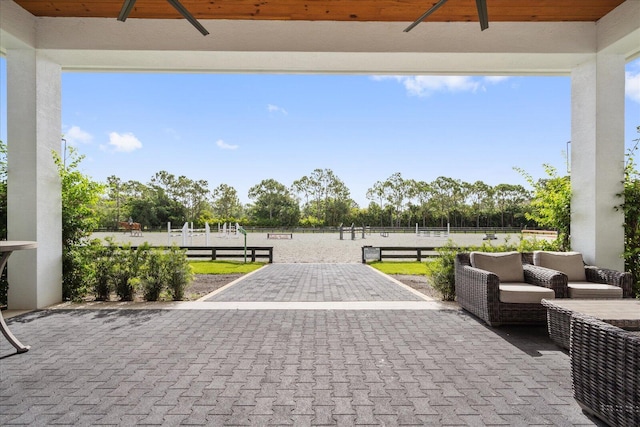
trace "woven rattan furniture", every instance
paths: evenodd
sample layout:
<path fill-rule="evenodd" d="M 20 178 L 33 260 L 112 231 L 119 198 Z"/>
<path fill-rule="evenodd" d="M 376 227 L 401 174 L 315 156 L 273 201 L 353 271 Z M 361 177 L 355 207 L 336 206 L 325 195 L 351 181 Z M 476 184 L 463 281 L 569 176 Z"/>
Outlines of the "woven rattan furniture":
<path fill-rule="evenodd" d="M 506 303 L 500 301 L 500 281 L 497 275 L 488 271 L 472 267 L 469 253 L 458 253 L 455 259 L 455 279 L 456 299 L 462 308 L 477 316 L 492 326 L 499 326 L 503 324 L 546 324 L 546 310 L 541 303 Z M 524 283 L 544 287 L 553 290 L 556 298 L 564 297 L 566 290 L 567 277 L 559 272 L 523 263 L 524 277 Z"/>
<path fill-rule="evenodd" d="M 576 314 L 571 319 L 571 349 L 570 354 L 574 396 L 584 411 L 601 419 L 614 426 L 640 426 L 640 333 L 627 331 L 589 316 Z"/>
<path fill-rule="evenodd" d="M 598 284 L 621 288 L 622 292 L 616 297 L 628 298 L 633 297 L 633 276 L 628 272 L 624 272 L 588 265 L 583 265 L 584 271 L 581 275 L 579 282 L 574 284 L 574 279 L 571 272 L 565 271 L 558 267 L 554 269 L 569 275 L 568 280 L 568 285 L 573 285 L 573 291 L 581 296 L 578 298 L 602 298 L 611 297 L 610 292 L 606 290 L 598 290 L 580 289 L 585 284 Z M 533 252 L 523 253 L 523 262 L 540 266 L 538 259 L 544 255 L 545 251 L 537 251 Z M 573 252 L 571 253 L 565 253 L 565 255 L 569 255 L 573 254 L 582 257 L 579 253 Z M 568 289 L 566 297 L 571 297 L 571 289 Z M 562 254 L 557 252 L 546 252 L 548 254 Z M 543 266 L 549 268 L 548 264 Z"/>
<path fill-rule="evenodd" d="M 571 299 L 557 300 L 543 300 L 542 304 L 547 310 L 547 321 L 550 338 L 558 345 L 568 350 L 570 346 L 570 331 L 571 317 L 576 314 L 588 315 L 620 328 L 630 330 L 640 330 L 640 300 L 632 299 L 602 300 L 581 300 Z"/>

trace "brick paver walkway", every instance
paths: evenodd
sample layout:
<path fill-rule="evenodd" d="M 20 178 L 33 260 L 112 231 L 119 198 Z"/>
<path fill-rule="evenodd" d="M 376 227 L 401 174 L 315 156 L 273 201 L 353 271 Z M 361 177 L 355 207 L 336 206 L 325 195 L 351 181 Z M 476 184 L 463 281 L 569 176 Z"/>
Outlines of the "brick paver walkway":
<path fill-rule="evenodd" d="M 32 348 L 28 353 L 0 358 L 0 425 L 273 425 L 388 425 L 594 425 L 594 421 L 584 415 L 572 397 L 568 355 L 550 342 L 544 327 L 491 329 L 463 311 L 451 310 L 122 310 L 48 310 L 31 313 L 7 321 L 15 334 Z M 0 357 L 12 354 L 13 348 L 0 338 Z"/>
<path fill-rule="evenodd" d="M 382 276 L 370 267 L 362 264 L 272 264 L 247 277 L 240 282 L 208 299 L 208 301 L 240 301 L 295 302 L 366 301 L 421 301 L 421 297 L 400 286 L 395 285 L 388 277 Z"/>

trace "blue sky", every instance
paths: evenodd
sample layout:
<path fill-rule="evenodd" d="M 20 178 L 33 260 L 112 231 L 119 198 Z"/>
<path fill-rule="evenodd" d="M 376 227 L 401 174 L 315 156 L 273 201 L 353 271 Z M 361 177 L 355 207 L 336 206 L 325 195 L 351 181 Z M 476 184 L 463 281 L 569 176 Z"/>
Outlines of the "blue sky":
<path fill-rule="evenodd" d="M 248 203 L 247 190 L 264 179 L 273 178 L 287 185 L 318 168 L 332 169 L 350 189 L 353 198 L 363 206 L 367 206 L 366 192 L 374 183 L 400 171 L 404 178 L 429 181 L 445 176 L 472 182 L 480 180 L 492 185 L 503 183 L 527 184 L 512 167 L 521 167 L 536 178 L 544 176 L 541 164 L 548 163 L 563 171 L 567 168 L 564 154 L 570 137 L 570 77 L 407 77 L 352 75 L 278 75 L 63 73 L 62 127 L 65 139 L 86 156 L 81 169 L 96 180 L 104 182 L 109 175 L 145 183 L 160 169 L 196 180 L 207 180 L 212 190 L 223 182 L 236 188 L 242 203 Z M 627 81 L 625 141 L 629 147 L 640 122 L 640 58 L 627 64 Z M 6 63 L 0 59 L 0 138 L 6 142 Z"/>

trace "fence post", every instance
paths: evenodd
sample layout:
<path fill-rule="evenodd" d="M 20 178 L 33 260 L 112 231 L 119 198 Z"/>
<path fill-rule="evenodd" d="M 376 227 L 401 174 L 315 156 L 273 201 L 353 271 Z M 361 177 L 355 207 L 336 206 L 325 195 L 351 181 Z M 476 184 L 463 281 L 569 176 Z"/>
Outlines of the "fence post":
<path fill-rule="evenodd" d="M 189 231 L 188 230 L 188 222 L 185 222 L 182 228 L 182 246 L 187 246 L 187 235 Z"/>
<path fill-rule="evenodd" d="M 240 226 L 236 222 L 236 235 L 239 231 L 244 237 L 244 263 L 246 263 L 247 255 L 247 241 L 246 230 Z M 255 261 L 255 250 L 253 250 L 252 253 L 252 261 Z"/>

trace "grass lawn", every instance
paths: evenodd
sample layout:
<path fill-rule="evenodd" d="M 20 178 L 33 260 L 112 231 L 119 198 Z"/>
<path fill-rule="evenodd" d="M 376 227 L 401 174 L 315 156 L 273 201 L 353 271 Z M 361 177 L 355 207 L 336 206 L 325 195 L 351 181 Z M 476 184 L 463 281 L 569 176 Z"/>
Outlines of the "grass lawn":
<path fill-rule="evenodd" d="M 425 275 L 427 272 L 426 263 L 415 261 L 410 262 L 373 262 L 368 264 L 386 274 L 420 275 Z"/>
<path fill-rule="evenodd" d="M 260 262 L 253 262 L 243 263 L 239 261 L 190 261 L 194 274 L 245 274 L 256 270 L 267 264 Z M 368 264 L 387 274 L 424 275 L 427 273 L 426 264 L 423 262 L 411 261 L 413 262 L 373 262 Z"/>
<path fill-rule="evenodd" d="M 267 264 L 262 262 L 251 262 L 245 263 L 238 261 L 189 261 L 194 274 L 245 274 L 256 270 Z"/>

